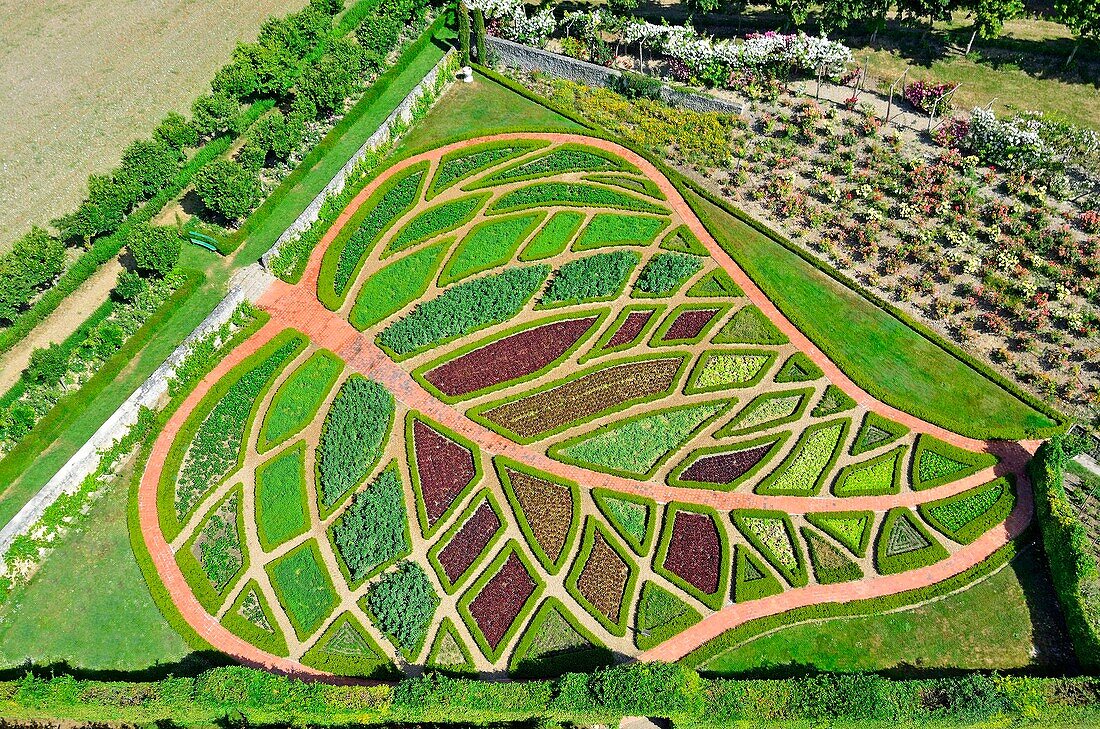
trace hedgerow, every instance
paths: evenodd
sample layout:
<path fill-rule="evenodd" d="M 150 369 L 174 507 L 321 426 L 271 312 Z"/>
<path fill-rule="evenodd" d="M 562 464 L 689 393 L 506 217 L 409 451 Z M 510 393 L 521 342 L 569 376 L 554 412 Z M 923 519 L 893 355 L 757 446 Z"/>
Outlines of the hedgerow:
<path fill-rule="evenodd" d="M 956 542 L 969 544 L 993 527 L 1003 522 L 1011 512 L 1015 504 L 1015 487 L 1008 478 L 1002 477 L 991 482 L 939 500 L 920 504 L 918 509 L 922 517 L 935 529 Z"/>
<path fill-rule="evenodd" d="M 426 194 L 426 198 L 430 199 L 458 181 L 512 158 L 531 151 L 546 144 L 542 142 L 525 140 L 512 142 L 490 142 L 471 148 L 467 147 L 444 155 L 440 160 L 436 174 Z"/>
<path fill-rule="evenodd" d="M 667 214 L 667 210 L 659 206 L 620 192 L 584 183 L 543 182 L 529 185 L 512 191 L 499 198 L 489 209 L 492 213 L 555 205 L 584 207 L 622 209 L 643 213 Z"/>
<path fill-rule="evenodd" d="M 576 234 L 585 219 L 585 215 L 579 212 L 565 211 L 560 211 L 553 214 L 547 222 L 521 252 L 519 256 L 519 261 L 528 262 L 553 257 L 563 252 Z"/>
<path fill-rule="evenodd" d="M 655 254 L 642 270 L 635 284 L 635 295 L 640 294 L 659 297 L 669 296 L 679 289 L 689 278 L 702 268 L 702 260 L 698 257 L 670 252 Z"/>
<path fill-rule="evenodd" d="M 303 640 L 315 632 L 337 606 L 338 599 L 326 570 L 316 541 L 311 539 L 265 566 L 271 584 L 299 639 Z"/>
<path fill-rule="evenodd" d="M 305 478 L 305 441 L 300 441 L 256 469 L 256 523 L 258 538 L 265 551 L 270 551 L 288 540 L 305 532 L 309 526 L 309 516 Z"/>
<path fill-rule="evenodd" d="M 183 460 L 175 490 L 175 514 L 182 520 L 201 500 L 204 494 L 216 486 L 240 460 L 246 427 L 265 390 L 269 387 L 276 374 L 307 343 L 301 335 L 292 331 L 287 331 L 239 365 L 223 381 L 225 385 L 211 389 L 189 420 L 195 422 L 202 418 L 195 431 L 185 424 L 172 451 L 182 454 L 186 447 L 186 455 L 177 456 Z M 164 473 L 173 474 L 171 456 Z M 193 431 L 189 446 L 184 445 Z"/>
<path fill-rule="evenodd" d="M 262 453 L 276 446 L 305 427 L 313 418 L 343 368 L 343 362 L 334 353 L 320 349 L 288 377 L 276 392 L 265 415 L 257 443 L 257 451 Z"/>
<path fill-rule="evenodd" d="M 576 304 L 589 301 L 613 298 L 621 292 L 630 274 L 641 260 L 637 252 L 625 250 L 616 250 L 571 260 L 562 265 L 555 273 L 541 300 L 542 305 Z"/>
<path fill-rule="evenodd" d="M 439 599 L 422 567 L 414 562 L 400 562 L 395 570 L 387 573 L 372 585 L 363 602 L 376 625 L 409 660 L 415 660 L 425 640 L 438 604 Z"/>
<path fill-rule="evenodd" d="M 665 218 L 615 213 L 596 213 L 571 247 L 575 252 L 610 246 L 648 246 L 670 222 Z"/>
<path fill-rule="evenodd" d="M 356 493 L 348 507 L 332 525 L 331 532 L 336 551 L 347 568 L 352 585 L 357 585 L 391 563 L 408 554 L 411 548 L 408 532 L 408 521 L 399 471 L 395 463 L 382 472 L 367 489 Z"/>
<path fill-rule="evenodd" d="M 545 213 L 535 212 L 500 218 L 491 218 L 476 225 L 462 240 L 440 275 L 437 285 L 445 286 L 471 275 L 503 265 L 511 261 L 519 247 L 542 221 Z"/>
<path fill-rule="evenodd" d="M 550 272 L 549 266 L 537 264 L 531 266 L 506 269 L 502 272 L 458 284 L 446 290 L 436 298 L 422 302 L 405 317 L 393 323 L 379 334 L 378 343 L 399 357 L 405 356 L 511 318 L 534 296 Z"/>
<path fill-rule="evenodd" d="M 381 185 L 360 208 L 364 217 L 355 228 L 355 217 L 340 231 L 353 231 L 341 246 L 340 235 L 326 250 L 318 287 L 319 298 L 332 310 L 339 308 L 345 293 L 365 257 L 370 251 L 381 235 L 400 216 L 410 209 L 417 200 L 427 169 L 427 165 L 417 165 L 401 174 L 395 175 Z"/>
<path fill-rule="evenodd" d="M 393 421 L 395 406 L 394 398 L 383 386 L 354 373 L 342 385 L 324 421 L 317 449 L 317 479 L 322 511 L 330 509 L 352 488 L 366 478 L 380 458 Z"/>
<path fill-rule="evenodd" d="M 455 229 L 470 221 L 488 198 L 487 194 L 468 196 L 442 203 L 419 212 L 398 232 L 391 238 L 384 251 L 383 258 L 414 245 Z"/>
<path fill-rule="evenodd" d="M 442 262 L 445 254 L 454 242 L 454 238 L 448 238 L 436 244 L 422 248 L 384 266 L 368 277 L 361 287 L 349 316 L 349 322 L 357 329 L 362 331 L 383 320 L 419 298 L 427 290 Z"/>
<path fill-rule="evenodd" d="M 621 171 L 637 173 L 637 169 L 618 157 L 580 144 L 565 144 L 535 158 L 514 163 L 479 182 L 476 187 L 494 186 L 542 177 L 573 173 L 590 172 Z"/>

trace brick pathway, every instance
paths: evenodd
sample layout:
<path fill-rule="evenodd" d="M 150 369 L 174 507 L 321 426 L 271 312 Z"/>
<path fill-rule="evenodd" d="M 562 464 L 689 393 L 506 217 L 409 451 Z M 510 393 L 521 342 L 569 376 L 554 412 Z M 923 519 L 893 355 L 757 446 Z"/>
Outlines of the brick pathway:
<path fill-rule="evenodd" d="M 298 286 L 275 281 L 257 303 L 273 318 L 214 368 L 177 410 L 157 439 L 138 493 L 141 530 L 163 583 L 186 621 L 209 643 L 246 664 L 305 678 L 332 677 L 325 673 L 265 653 L 225 630 L 194 598 L 161 531 L 157 510 L 157 486 L 169 449 L 183 423 L 212 385 L 281 330 L 292 326 L 309 336 L 317 345 L 336 351 L 352 369 L 383 383 L 399 400 L 477 443 L 489 453 L 504 455 L 590 487 L 603 487 L 645 496 L 662 503 L 674 500 L 711 506 L 722 511 L 738 508 L 768 508 L 794 513 L 837 510 L 884 510 L 898 505 L 911 506 L 957 493 L 1006 473 L 1016 473 L 1018 488 L 1017 506 L 1005 523 L 935 565 L 896 575 L 872 577 L 855 583 L 807 586 L 744 604 L 728 606 L 639 657 L 643 660 L 674 660 L 745 621 L 812 604 L 887 595 L 940 582 L 979 563 L 1022 532 L 1032 517 L 1033 503 L 1024 468 L 1039 442 L 982 441 L 961 436 L 877 401 L 858 386 L 786 318 L 713 239 L 671 182 L 644 158 L 609 141 L 564 134 L 517 133 L 467 140 L 403 160 L 359 193 L 316 246 Z M 617 154 L 633 164 L 658 185 L 670 205 L 756 306 L 839 387 L 862 405 L 919 433 L 926 433 L 963 448 L 993 453 L 1001 459 L 997 466 L 935 489 L 898 495 L 839 499 L 827 497 L 785 497 L 679 488 L 611 476 L 564 464 L 516 443 L 466 418 L 462 413 L 436 399 L 341 316 L 325 308 L 316 298 L 317 281 L 324 252 L 353 214 L 390 175 L 425 160 L 436 160 L 448 152 L 489 141 L 534 138 L 556 143 L 576 141 Z"/>

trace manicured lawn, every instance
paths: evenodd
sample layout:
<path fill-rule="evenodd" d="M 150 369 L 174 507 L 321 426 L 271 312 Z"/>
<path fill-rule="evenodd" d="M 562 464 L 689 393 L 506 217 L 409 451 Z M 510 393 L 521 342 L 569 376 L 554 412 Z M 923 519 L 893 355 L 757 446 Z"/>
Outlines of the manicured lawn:
<path fill-rule="evenodd" d="M 918 674 L 922 669 L 1014 669 L 1037 665 L 1066 667 L 1071 654 L 1039 544 L 1025 549 L 1010 565 L 962 592 L 911 610 L 851 619 L 834 619 L 822 623 L 793 626 L 750 642 L 714 658 L 700 670 L 729 675 L 752 672 L 785 674 L 809 669 L 822 671 L 897 670 Z"/>
<path fill-rule="evenodd" d="M 133 671 L 184 659 L 190 649 L 163 617 L 154 603 L 131 550 L 127 529 L 126 504 L 128 493 L 126 478 L 120 478 L 84 519 L 85 530 L 67 537 L 26 587 L 18 588 L 0 610 L 0 667 L 15 667 L 28 660 L 40 665 L 63 660 L 76 669 Z"/>
<path fill-rule="evenodd" d="M 784 313 L 854 381 L 887 403 L 952 430 L 976 437 L 1014 437 L 1013 429 L 1053 426 L 1051 420 L 869 301 L 822 273 L 796 254 L 689 190 L 685 197 L 720 244 Z"/>

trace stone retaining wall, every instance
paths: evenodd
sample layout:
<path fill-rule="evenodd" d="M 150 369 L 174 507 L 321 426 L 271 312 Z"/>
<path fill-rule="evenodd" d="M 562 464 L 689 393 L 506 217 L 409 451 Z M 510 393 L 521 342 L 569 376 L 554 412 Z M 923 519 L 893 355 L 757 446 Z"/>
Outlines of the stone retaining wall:
<path fill-rule="evenodd" d="M 539 72 L 591 86 L 613 87 L 616 79 L 622 75 L 620 71 L 530 46 L 488 35 L 487 41 L 493 63 L 527 72 Z M 680 90 L 665 84 L 660 89 L 660 99 L 668 104 L 701 112 L 743 113 L 741 107 L 709 95 Z"/>

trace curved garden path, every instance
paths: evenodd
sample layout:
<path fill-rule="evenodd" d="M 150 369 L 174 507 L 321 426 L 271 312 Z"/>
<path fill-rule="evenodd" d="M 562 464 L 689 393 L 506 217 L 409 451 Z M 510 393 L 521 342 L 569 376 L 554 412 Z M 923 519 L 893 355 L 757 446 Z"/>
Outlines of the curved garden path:
<path fill-rule="evenodd" d="M 1026 528 L 1033 514 L 1032 492 L 1024 468 L 1039 442 L 984 441 L 965 437 L 882 403 L 858 386 L 789 320 L 721 248 L 669 180 L 646 159 L 610 141 L 578 135 L 553 133 L 512 133 L 469 139 L 402 160 L 365 187 L 339 216 L 312 253 L 300 283 L 292 286 L 276 279 L 257 303 L 272 319 L 214 368 L 176 410 L 156 441 L 138 492 L 140 523 L 145 543 L 169 594 L 185 620 L 208 643 L 246 664 L 305 678 L 335 677 L 291 660 L 269 655 L 229 632 L 195 599 L 161 531 L 157 511 L 157 487 L 168 451 L 185 420 L 209 389 L 235 366 L 285 328 L 292 327 L 304 332 L 314 343 L 338 353 L 351 368 L 381 383 L 410 408 L 419 410 L 492 453 L 504 455 L 589 487 L 603 487 L 645 496 L 662 503 L 676 500 L 720 509 L 763 508 L 796 513 L 842 510 L 885 510 L 895 506 L 912 506 L 958 493 L 1007 473 L 1016 474 L 1018 495 L 1015 508 L 1006 521 L 934 565 L 899 574 L 867 578 L 859 582 L 794 588 L 772 597 L 728 606 L 638 657 L 642 660 L 676 660 L 723 632 L 750 620 L 814 604 L 883 596 L 935 584 L 980 563 Z M 906 426 L 916 433 L 927 433 L 959 447 L 998 455 L 1000 463 L 963 479 L 932 489 L 895 495 L 845 498 L 777 496 L 680 488 L 610 476 L 562 463 L 492 432 L 434 397 L 340 315 L 325 308 L 315 296 L 323 253 L 359 207 L 392 175 L 424 160 L 435 161 L 448 152 L 483 143 L 512 139 L 538 139 L 555 143 L 578 142 L 616 154 L 638 167 L 666 196 L 671 207 L 757 307 L 840 388 L 866 408 Z"/>

